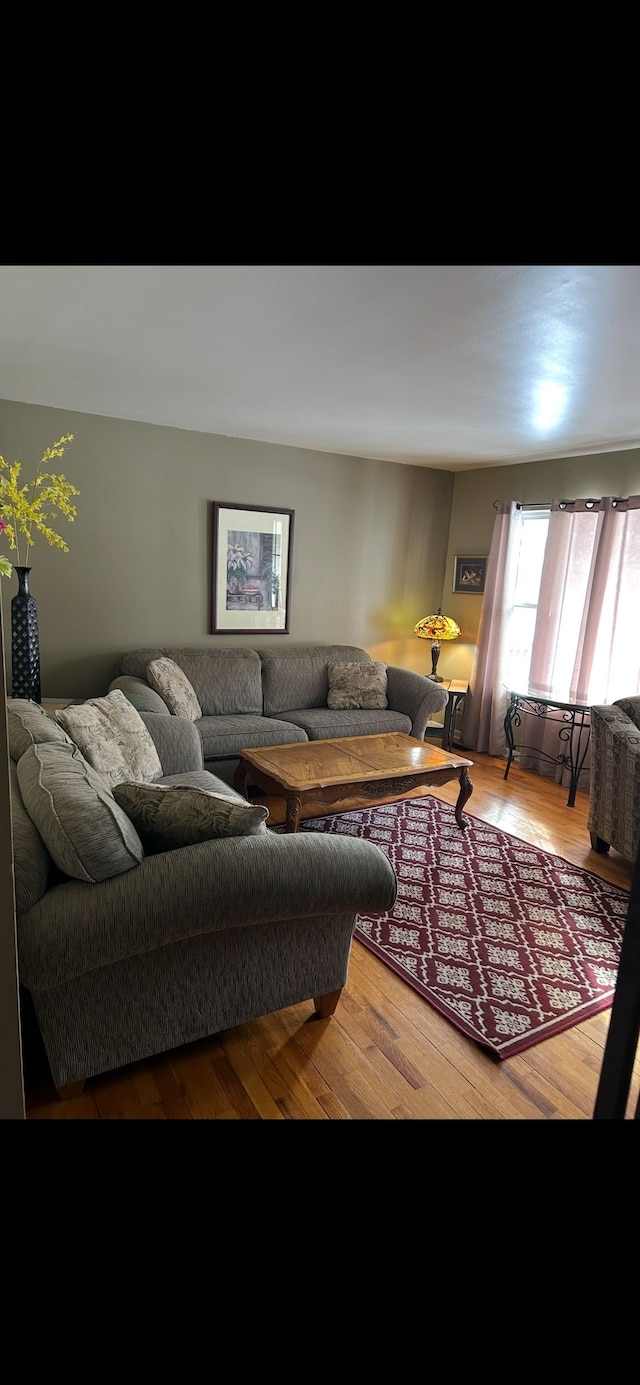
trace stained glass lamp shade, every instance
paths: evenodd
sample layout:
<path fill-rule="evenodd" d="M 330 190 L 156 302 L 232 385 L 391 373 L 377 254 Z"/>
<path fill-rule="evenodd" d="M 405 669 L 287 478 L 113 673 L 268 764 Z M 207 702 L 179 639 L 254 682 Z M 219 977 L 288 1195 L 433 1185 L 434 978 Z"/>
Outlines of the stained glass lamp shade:
<path fill-rule="evenodd" d="M 428 616 L 419 621 L 414 628 L 414 633 L 420 637 L 431 640 L 432 671 L 429 676 L 433 681 L 440 682 L 444 681 L 437 673 L 437 665 L 440 652 L 441 641 L 454 639 L 461 634 L 460 628 L 456 621 L 449 617 L 442 614 L 440 607 L 437 614 Z"/>

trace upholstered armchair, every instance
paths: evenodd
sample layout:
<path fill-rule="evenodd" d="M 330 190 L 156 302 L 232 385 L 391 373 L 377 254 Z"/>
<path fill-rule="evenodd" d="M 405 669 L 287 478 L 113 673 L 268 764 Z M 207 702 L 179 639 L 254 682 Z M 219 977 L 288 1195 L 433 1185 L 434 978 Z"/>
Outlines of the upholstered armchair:
<path fill-rule="evenodd" d="M 591 764 L 591 782 L 588 821 L 592 847 L 602 854 L 612 847 L 631 862 L 635 861 L 640 839 L 640 696 L 619 699 L 611 705 L 597 705 L 590 708 L 591 736 L 590 748 Z"/>

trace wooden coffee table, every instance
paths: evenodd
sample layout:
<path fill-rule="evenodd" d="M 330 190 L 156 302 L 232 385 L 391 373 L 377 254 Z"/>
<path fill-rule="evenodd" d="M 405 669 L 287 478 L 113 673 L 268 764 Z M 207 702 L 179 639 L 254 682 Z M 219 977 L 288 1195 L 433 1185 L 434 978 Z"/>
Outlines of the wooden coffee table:
<path fill-rule="evenodd" d="M 234 779 L 235 786 L 246 798 L 249 773 L 252 781 L 266 793 L 286 799 L 286 832 L 298 832 L 303 802 L 314 801 L 327 804 L 354 796 L 384 797 L 393 794 L 401 795 L 421 785 L 439 786 L 454 779 L 459 779 L 460 788 L 455 808 L 456 822 L 463 831 L 466 826 L 461 810 L 474 789 L 468 773 L 473 761 L 441 750 L 403 733 L 382 734 L 321 740 L 277 746 L 242 750 Z"/>

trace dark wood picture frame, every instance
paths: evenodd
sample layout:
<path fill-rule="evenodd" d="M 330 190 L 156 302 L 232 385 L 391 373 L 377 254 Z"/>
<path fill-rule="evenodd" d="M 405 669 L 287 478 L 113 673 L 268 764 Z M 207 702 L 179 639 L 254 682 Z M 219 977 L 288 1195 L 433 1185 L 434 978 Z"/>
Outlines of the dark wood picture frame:
<path fill-rule="evenodd" d="M 460 594 L 483 594 L 485 589 L 487 556 L 461 556 L 455 555 L 454 562 L 453 592 Z"/>
<path fill-rule="evenodd" d="M 213 502 L 212 519 L 212 607 L 211 632 L 215 634 L 288 634 L 290 630 L 290 599 L 294 520 L 295 511 L 285 508 Z"/>

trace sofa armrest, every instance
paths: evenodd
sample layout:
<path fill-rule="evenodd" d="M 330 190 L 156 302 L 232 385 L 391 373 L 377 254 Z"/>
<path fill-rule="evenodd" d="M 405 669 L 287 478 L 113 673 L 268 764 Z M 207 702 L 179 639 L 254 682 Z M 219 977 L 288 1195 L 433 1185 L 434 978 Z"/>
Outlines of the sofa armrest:
<path fill-rule="evenodd" d="M 613 847 L 630 860 L 634 860 L 640 841 L 640 730 L 618 704 L 590 706 L 591 739 L 590 744 L 590 794 L 587 826 L 592 836 Z"/>
<path fill-rule="evenodd" d="M 419 673 L 396 666 L 387 666 L 387 695 L 390 709 L 404 714 L 411 718 L 412 724 L 411 734 L 418 739 L 424 739 L 427 723 L 431 716 L 445 707 L 448 700 L 448 693 L 442 685 Z"/>
<path fill-rule="evenodd" d="M 76 881 L 59 884 L 18 919 L 20 977 L 29 990 L 47 989 L 88 971 L 200 934 L 239 926 L 256 927 L 265 922 L 308 918 L 312 928 L 314 917 L 384 911 L 394 906 L 397 890 L 396 873 L 382 850 L 372 842 L 333 835 L 266 833 L 262 835 L 219 839 L 147 857 L 130 871 L 94 885 Z"/>
<path fill-rule="evenodd" d="M 109 685 L 108 692 L 118 689 L 122 690 L 126 697 L 139 712 L 147 712 L 169 716 L 170 711 L 163 698 L 142 679 L 131 675 L 119 675 Z"/>
<path fill-rule="evenodd" d="M 194 770 L 202 770 L 204 766 L 202 739 L 195 723 L 183 717 L 171 716 L 159 716 L 155 713 L 139 712 L 154 742 L 162 765 L 163 776 L 182 773 Z"/>

